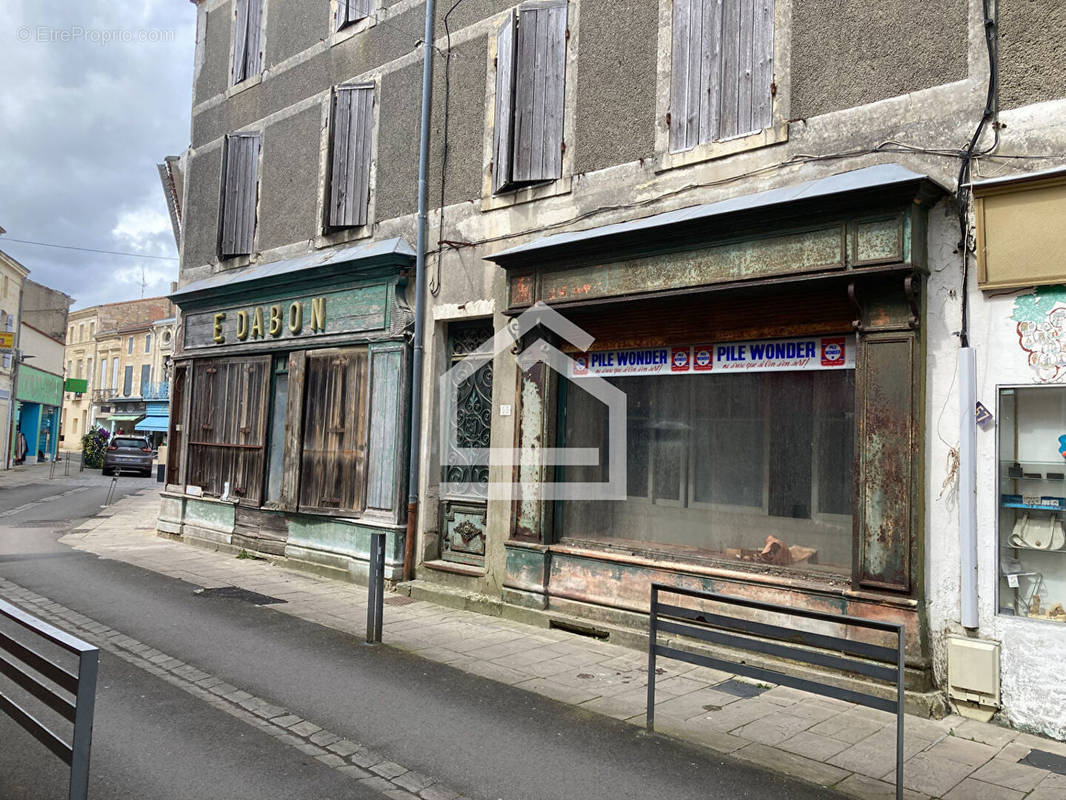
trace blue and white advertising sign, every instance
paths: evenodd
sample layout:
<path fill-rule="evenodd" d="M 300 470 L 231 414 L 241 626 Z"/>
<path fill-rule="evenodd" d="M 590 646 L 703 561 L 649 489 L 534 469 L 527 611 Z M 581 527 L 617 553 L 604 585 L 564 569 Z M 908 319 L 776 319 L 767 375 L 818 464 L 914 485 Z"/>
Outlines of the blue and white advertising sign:
<path fill-rule="evenodd" d="M 578 378 L 590 376 L 606 377 L 699 374 L 713 374 L 725 372 L 809 371 L 816 370 L 854 369 L 856 341 L 854 336 L 837 335 L 783 339 L 672 346 L 579 353 L 573 356 L 569 377 Z"/>

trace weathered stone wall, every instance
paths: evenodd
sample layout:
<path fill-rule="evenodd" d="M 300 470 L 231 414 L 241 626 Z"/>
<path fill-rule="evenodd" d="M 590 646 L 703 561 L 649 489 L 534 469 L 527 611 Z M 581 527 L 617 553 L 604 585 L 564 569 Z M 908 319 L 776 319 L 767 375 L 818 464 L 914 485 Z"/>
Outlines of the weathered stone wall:
<path fill-rule="evenodd" d="M 968 3 L 964 0 L 917 3 L 906 0 L 892 0 L 880 3 L 855 3 L 844 0 L 798 0 L 792 3 L 791 77 L 792 118 L 805 118 L 862 105 L 967 77 L 967 33 Z M 774 67 L 777 81 L 782 79 L 781 64 Z"/>
<path fill-rule="evenodd" d="M 322 108 L 317 104 L 299 113 L 267 126 L 263 134 L 258 224 L 260 249 L 265 250 L 296 242 L 313 240 L 321 226 L 317 213 L 319 206 L 319 163 L 322 126 Z"/>
<path fill-rule="evenodd" d="M 1034 103 L 1066 97 L 1066 0 L 1010 0 L 999 5 L 1000 106 L 1006 110 Z"/>

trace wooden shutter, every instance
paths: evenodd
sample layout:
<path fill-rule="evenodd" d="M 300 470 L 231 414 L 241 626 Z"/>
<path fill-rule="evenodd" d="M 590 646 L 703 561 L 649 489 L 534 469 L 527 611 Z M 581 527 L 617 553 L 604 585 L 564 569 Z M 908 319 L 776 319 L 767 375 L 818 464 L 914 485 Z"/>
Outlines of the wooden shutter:
<path fill-rule="evenodd" d="M 370 8 L 371 0 L 338 0 L 337 4 L 336 23 L 336 31 L 349 24 L 360 20 L 370 15 Z"/>
<path fill-rule="evenodd" d="M 367 225 L 369 203 L 372 132 L 373 85 L 338 86 L 334 97 L 332 159 L 329 225 L 335 227 Z"/>
<path fill-rule="evenodd" d="M 261 68 L 260 45 L 260 37 L 262 14 L 262 0 L 237 0 L 236 5 L 232 70 L 232 83 L 236 84 L 259 73 Z"/>
<path fill-rule="evenodd" d="M 256 220 L 258 161 L 260 138 L 259 133 L 240 133 L 226 136 L 223 171 L 223 206 L 220 245 L 222 258 L 252 253 Z"/>
<path fill-rule="evenodd" d="M 682 151 L 703 143 L 761 130 L 772 123 L 773 28 L 774 0 L 675 0 L 672 25 L 670 145 L 672 151 Z"/>
<path fill-rule="evenodd" d="M 562 161 L 565 60 L 567 9 L 565 0 L 545 0 L 519 6 L 515 74 L 515 98 L 513 160 L 513 177 L 516 182 L 532 182 L 558 179 L 561 175 Z"/>
<path fill-rule="evenodd" d="M 220 496 L 229 481 L 231 496 L 246 504 L 259 505 L 262 493 L 264 453 L 266 433 L 266 405 L 271 363 L 270 357 L 199 360 L 195 363 L 188 436 L 188 483 L 201 486 L 206 494 Z"/>
<path fill-rule="evenodd" d="M 507 18 L 497 35 L 496 82 L 496 91 L 493 139 L 493 191 L 497 192 L 507 187 L 512 180 L 512 149 L 514 114 L 515 44 L 515 18 L 513 12 Z"/>
<path fill-rule="evenodd" d="M 357 512 L 364 508 L 368 422 L 367 417 L 367 352 L 361 349 L 319 351 L 310 353 L 306 357 L 304 415 L 300 484 L 300 508 L 306 510 Z"/>

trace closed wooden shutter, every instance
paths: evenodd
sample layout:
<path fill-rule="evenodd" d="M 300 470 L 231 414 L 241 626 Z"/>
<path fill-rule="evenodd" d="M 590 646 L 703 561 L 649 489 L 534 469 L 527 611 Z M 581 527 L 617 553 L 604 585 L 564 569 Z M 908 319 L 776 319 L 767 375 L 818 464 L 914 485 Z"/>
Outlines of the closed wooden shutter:
<path fill-rule="evenodd" d="M 512 174 L 512 146 L 514 113 L 515 15 L 510 14 L 498 32 L 497 39 L 495 110 L 493 137 L 493 192 L 504 190 L 511 182 Z"/>
<path fill-rule="evenodd" d="M 562 160 L 565 62 L 567 7 L 565 0 L 545 0 L 520 6 L 518 12 L 518 27 L 515 75 L 515 108 L 513 162 L 513 177 L 516 182 L 531 182 L 557 179 L 561 176 Z"/>
<path fill-rule="evenodd" d="M 236 7 L 232 71 L 232 83 L 236 84 L 259 73 L 261 68 L 260 37 L 262 14 L 262 0 L 237 0 Z"/>
<path fill-rule="evenodd" d="M 774 14 L 773 0 L 675 0 L 672 25 L 670 135 L 671 151 L 682 151 L 703 143 L 762 130 L 772 123 L 773 40 Z"/>
<path fill-rule="evenodd" d="M 369 201 L 372 134 L 373 85 L 338 86 L 334 97 L 332 159 L 329 224 L 334 227 L 361 226 L 367 223 Z"/>
<path fill-rule="evenodd" d="M 364 508 L 368 428 L 367 411 L 367 352 L 362 349 L 345 349 L 310 352 L 306 359 L 303 436 L 301 457 L 300 492 L 300 509 L 305 510 L 358 512 Z"/>
<path fill-rule="evenodd" d="M 258 505 L 262 495 L 264 453 L 266 433 L 266 402 L 271 363 L 270 357 L 199 360 L 194 366 L 193 391 L 188 432 L 188 463 L 187 482 L 201 487 L 206 495 L 222 496 L 226 483 L 230 483 L 230 495 L 243 503 Z"/>
<path fill-rule="evenodd" d="M 258 161 L 260 138 L 259 133 L 239 133 L 226 136 L 224 167 L 223 203 L 220 249 L 222 258 L 252 253 L 255 231 L 258 175 Z"/>
<path fill-rule="evenodd" d="M 370 15 L 370 4 L 371 0 L 338 0 L 337 4 L 336 23 L 336 31 L 349 24 L 360 20 Z"/>

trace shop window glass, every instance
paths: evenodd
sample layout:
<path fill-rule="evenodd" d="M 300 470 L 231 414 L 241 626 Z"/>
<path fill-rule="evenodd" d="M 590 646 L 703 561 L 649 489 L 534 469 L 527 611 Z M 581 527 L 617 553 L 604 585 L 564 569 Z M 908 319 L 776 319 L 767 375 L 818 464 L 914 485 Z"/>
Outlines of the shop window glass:
<path fill-rule="evenodd" d="M 284 446 L 288 393 L 288 360 L 283 356 L 276 359 L 270 422 L 267 484 L 265 500 L 269 503 L 277 503 L 281 498 L 281 486 L 284 467 Z"/>
<path fill-rule="evenodd" d="M 607 378 L 627 395 L 627 501 L 568 501 L 560 503 L 561 537 L 634 549 L 663 548 L 698 557 L 850 574 L 852 553 L 854 370 L 836 370 L 728 374 L 628 376 Z M 581 381 L 570 381 L 563 388 L 562 442 L 567 446 L 599 448 L 599 465 L 560 468 L 563 481 L 607 481 L 607 408 L 581 388 Z"/>
<path fill-rule="evenodd" d="M 1058 386 L 1000 388 L 999 397 L 998 434 L 999 462 L 999 612 L 1005 614 L 1066 623 L 1066 530 L 1063 525 L 1066 511 L 1066 387 Z"/>
<path fill-rule="evenodd" d="M 230 496 L 244 503 L 258 505 L 262 492 L 263 463 L 266 435 L 266 399 L 269 382 L 271 362 L 270 357 L 199 360 L 194 369 L 188 436 L 188 484 L 200 486 L 206 496 L 223 496 L 228 482 Z"/>
<path fill-rule="evenodd" d="M 320 350 L 309 353 L 306 360 L 303 439 L 301 453 L 300 506 L 302 510 L 361 512 L 364 504 L 368 428 L 366 415 L 368 390 L 366 349 Z"/>

